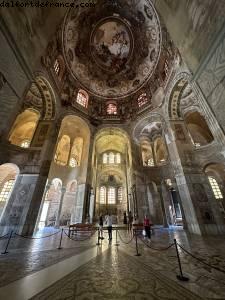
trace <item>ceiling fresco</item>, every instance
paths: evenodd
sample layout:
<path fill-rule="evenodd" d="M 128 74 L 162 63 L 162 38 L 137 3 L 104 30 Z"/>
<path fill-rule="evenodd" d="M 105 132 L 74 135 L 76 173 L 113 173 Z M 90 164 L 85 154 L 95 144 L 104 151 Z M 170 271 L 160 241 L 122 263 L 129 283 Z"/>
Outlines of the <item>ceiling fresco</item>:
<path fill-rule="evenodd" d="M 132 49 L 132 36 L 127 26 L 118 18 L 107 18 L 103 23 L 97 26 L 92 35 L 91 42 L 91 52 L 96 63 L 104 70 L 111 72 L 114 74 L 120 71 L 125 67 L 128 62 L 131 55 Z"/>
<path fill-rule="evenodd" d="M 68 13 L 64 21 L 63 34 L 63 51 L 67 67 L 74 78 L 86 90 L 93 95 L 106 99 L 113 99 L 124 98 L 137 92 L 151 77 L 157 65 L 159 59 L 161 46 L 161 32 L 159 20 L 156 12 L 150 0 L 144 0 L 140 1 L 132 0 L 119 0 L 114 2 L 98 0 L 95 9 L 91 8 L 83 9 L 72 8 Z"/>

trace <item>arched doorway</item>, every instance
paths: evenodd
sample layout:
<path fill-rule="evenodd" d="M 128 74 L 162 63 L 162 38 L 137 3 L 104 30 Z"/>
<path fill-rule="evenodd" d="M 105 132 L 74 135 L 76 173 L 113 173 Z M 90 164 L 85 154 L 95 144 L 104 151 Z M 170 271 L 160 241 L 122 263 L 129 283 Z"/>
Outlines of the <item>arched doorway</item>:
<path fill-rule="evenodd" d="M 42 211 L 47 209 L 47 201 L 49 202 L 48 213 L 44 222 L 42 220 L 42 226 L 60 226 L 67 225 L 70 223 L 81 223 L 85 217 L 83 214 L 85 205 L 87 172 L 89 154 L 90 136 L 90 132 L 88 124 L 84 120 L 77 116 L 69 115 L 63 118 L 60 129 L 48 177 L 48 183 L 42 201 L 42 206 L 39 213 L 39 220 L 43 217 Z M 54 187 L 53 183 L 55 178 L 60 179 L 61 184 L 58 190 L 51 191 Z"/>
<path fill-rule="evenodd" d="M 92 183 L 95 193 L 94 215 L 96 219 L 100 213 L 105 214 L 109 212 L 121 223 L 123 219 L 123 213 L 133 209 L 132 201 L 128 195 L 131 188 L 131 181 L 132 163 L 130 142 L 127 134 L 123 130 L 115 128 L 107 128 L 99 131 L 95 136 L 94 149 L 94 153 L 92 157 Z"/>

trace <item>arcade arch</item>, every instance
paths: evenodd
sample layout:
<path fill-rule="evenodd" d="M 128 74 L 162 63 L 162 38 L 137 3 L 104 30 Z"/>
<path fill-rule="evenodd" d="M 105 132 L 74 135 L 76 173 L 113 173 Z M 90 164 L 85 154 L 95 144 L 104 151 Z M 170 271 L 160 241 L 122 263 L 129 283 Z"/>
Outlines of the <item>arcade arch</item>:
<path fill-rule="evenodd" d="M 131 172 L 132 168 L 131 151 L 130 141 L 126 132 L 120 129 L 114 128 L 106 128 L 101 130 L 96 134 L 94 144 L 94 152 L 92 158 L 92 185 L 95 191 L 95 218 L 101 213 L 105 214 L 109 212 L 118 217 L 118 220 L 122 220 L 124 211 L 128 211 L 131 205 L 128 198 L 128 192 L 131 187 Z"/>
<path fill-rule="evenodd" d="M 14 187 L 16 180 L 18 174 L 19 176 L 19 168 L 14 164 L 10 163 L 7 163 L 0 165 L 0 218 L 1 220 L 1 216 L 4 214 L 4 210 L 6 206 L 11 194 Z"/>

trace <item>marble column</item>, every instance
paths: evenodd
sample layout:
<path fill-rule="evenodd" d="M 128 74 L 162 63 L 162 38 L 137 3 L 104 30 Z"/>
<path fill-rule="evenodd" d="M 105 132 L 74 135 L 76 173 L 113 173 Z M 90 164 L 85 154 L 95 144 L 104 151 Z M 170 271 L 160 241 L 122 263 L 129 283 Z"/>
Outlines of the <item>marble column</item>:
<path fill-rule="evenodd" d="M 157 186 L 158 191 L 159 193 L 161 204 L 162 211 L 163 221 L 163 226 L 166 228 L 170 227 L 169 226 L 167 218 L 167 214 L 166 214 L 164 201 L 163 194 L 163 187 L 161 186 Z"/>
<path fill-rule="evenodd" d="M 60 224 L 60 218 L 62 209 L 63 199 L 66 191 L 66 187 L 62 187 L 61 192 L 60 202 L 58 211 L 55 224 L 55 228 L 59 228 Z"/>
<path fill-rule="evenodd" d="M 51 184 L 49 183 L 47 184 L 46 184 L 44 192 L 42 198 L 42 202 L 40 207 L 38 216 L 35 228 L 34 232 L 35 231 L 39 230 L 38 229 L 38 227 L 40 220 L 42 212 L 42 211 L 44 204 L 47 193 L 49 190 L 51 186 Z"/>

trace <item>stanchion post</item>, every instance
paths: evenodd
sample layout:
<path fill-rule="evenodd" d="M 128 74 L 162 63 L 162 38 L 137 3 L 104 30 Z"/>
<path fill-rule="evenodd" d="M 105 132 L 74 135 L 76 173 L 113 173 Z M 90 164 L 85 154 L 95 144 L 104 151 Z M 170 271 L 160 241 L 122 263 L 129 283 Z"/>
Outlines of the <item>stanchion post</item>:
<path fill-rule="evenodd" d="M 183 275 L 181 263 L 178 249 L 177 244 L 176 238 L 175 240 L 174 238 L 174 242 L 176 250 L 176 251 L 178 262 L 180 273 L 181 274 L 176 276 L 178 280 L 183 281 L 189 281 L 189 278 L 184 276 Z"/>
<path fill-rule="evenodd" d="M 118 240 L 117 235 L 118 237 L 118 229 L 116 227 L 116 241 L 115 246 L 119 246 Z"/>
<path fill-rule="evenodd" d="M 135 256 L 141 256 L 141 255 L 138 250 L 138 246 L 137 237 L 137 231 L 135 228 L 135 238 L 136 248 L 136 252 Z"/>
<path fill-rule="evenodd" d="M 59 245 L 57 249 L 60 249 L 58 250 L 62 249 L 61 244 L 62 244 L 62 240 L 63 232 L 64 229 L 62 227 L 61 232 Z"/>
<path fill-rule="evenodd" d="M 9 252 L 7 250 L 11 239 L 12 237 L 13 231 L 11 231 L 10 234 L 9 239 L 8 237 L 7 243 L 5 249 L 5 251 L 0 254 L 6 254 Z"/>
<path fill-rule="evenodd" d="M 96 245 L 99 246 L 100 244 L 99 240 L 100 242 L 100 229 L 98 227 L 98 232 L 97 241 Z"/>

